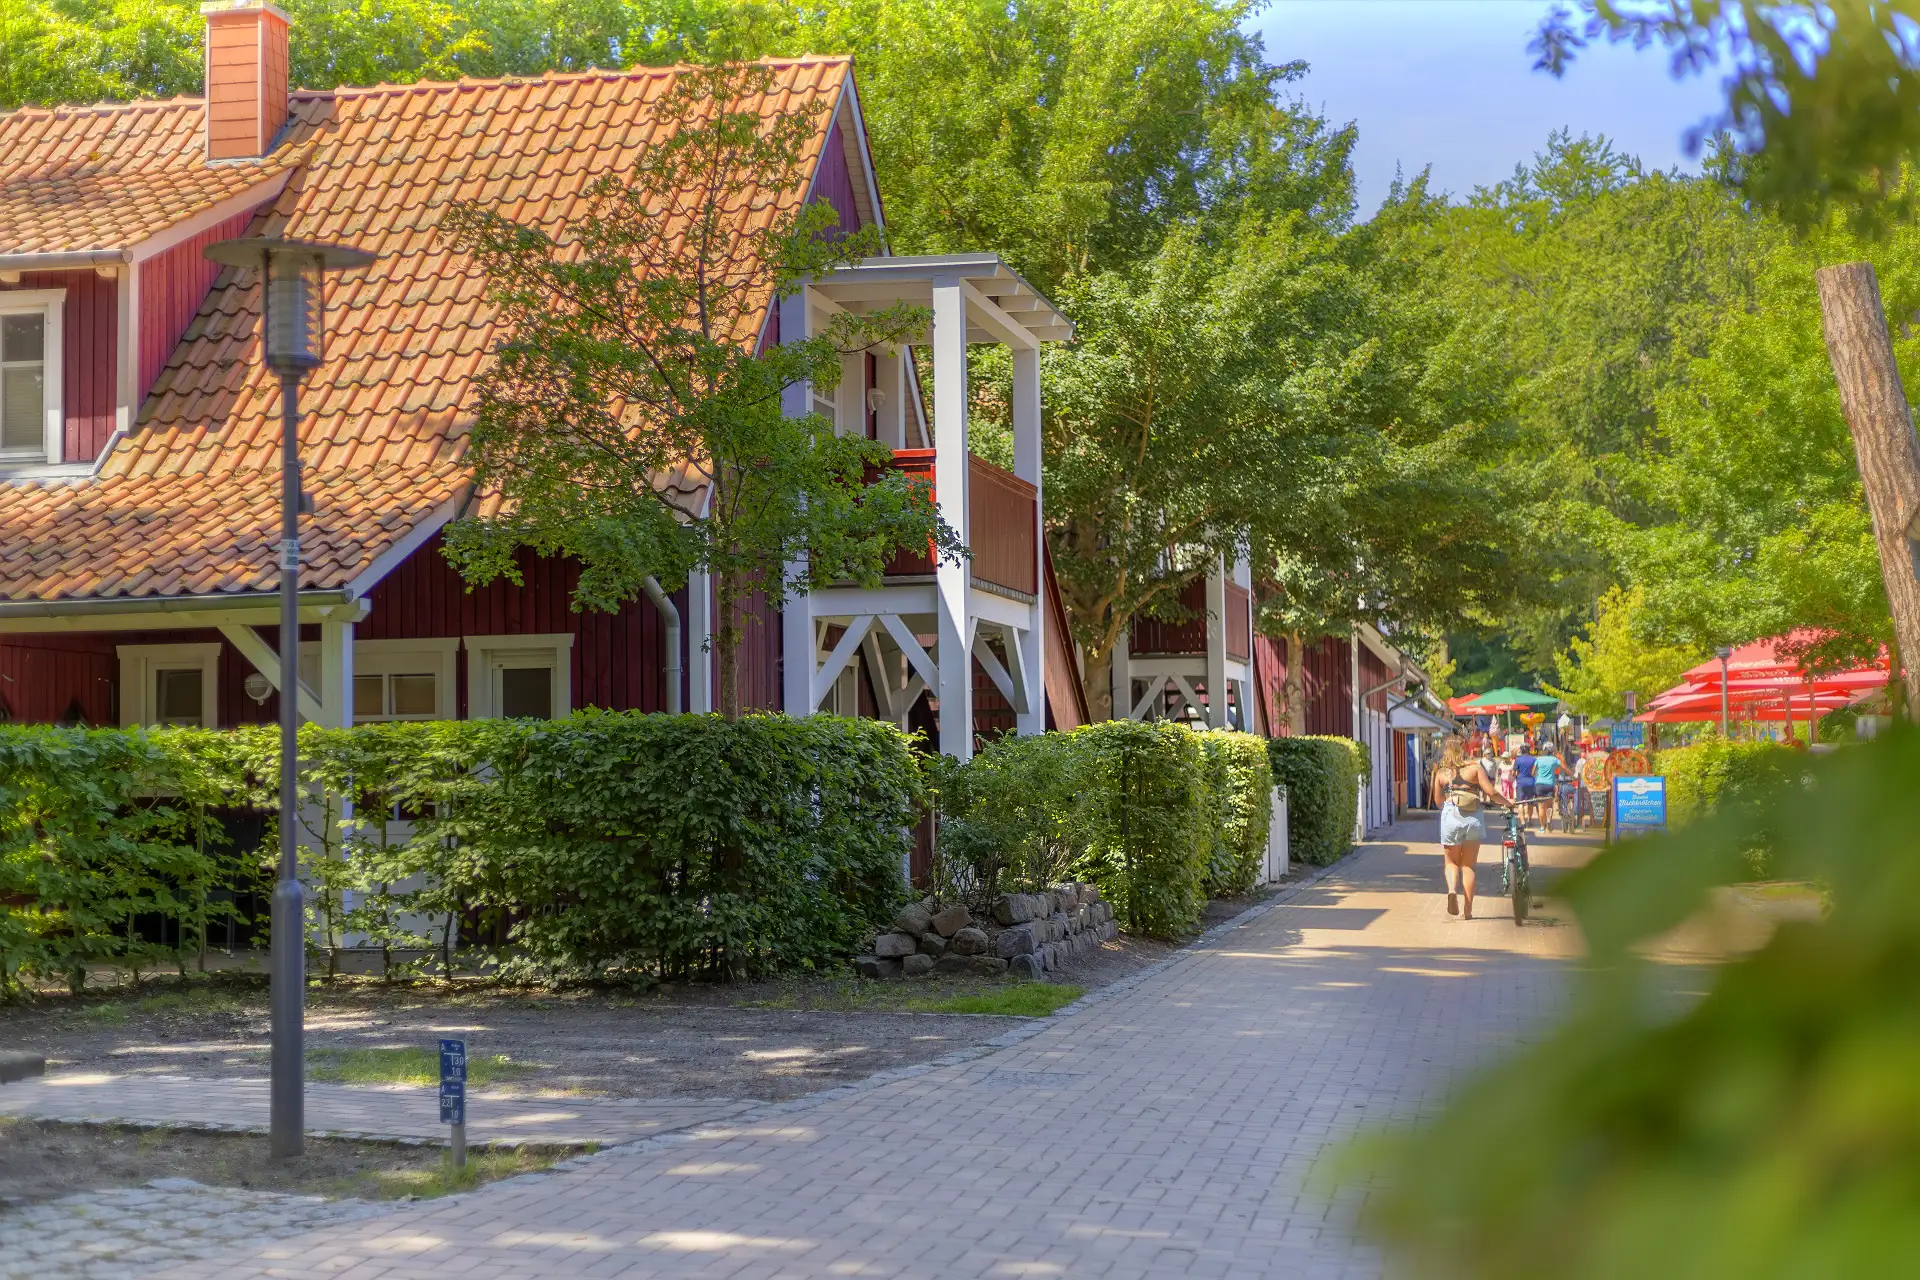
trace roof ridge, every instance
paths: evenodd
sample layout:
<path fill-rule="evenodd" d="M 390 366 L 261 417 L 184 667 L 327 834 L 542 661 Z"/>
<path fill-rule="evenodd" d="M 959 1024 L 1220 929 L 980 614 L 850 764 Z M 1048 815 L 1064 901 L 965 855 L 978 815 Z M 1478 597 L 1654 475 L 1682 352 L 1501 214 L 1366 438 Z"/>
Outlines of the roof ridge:
<path fill-rule="evenodd" d="M 535 74 L 488 77 L 461 77 L 453 81 L 423 80 L 402 83 L 382 82 L 369 86 L 341 85 L 325 89 L 298 88 L 289 92 L 290 99 L 313 99 L 343 96 L 364 96 L 422 91 L 604 80 L 632 79 L 702 70 L 707 64 L 682 63 L 669 64 L 638 64 L 625 68 L 589 68 L 577 71 L 551 70 Z M 850 54 L 807 54 L 786 57 L 764 57 L 747 64 L 773 68 L 810 65 L 851 64 L 855 57 Z"/>
<path fill-rule="evenodd" d="M 204 107 L 205 96 L 176 95 L 168 98 L 137 98 L 126 101 L 106 101 L 91 103 L 64 103 L 46 106 L 28 104 L 9 109 L 0 109 L 0 120 L 23 116 L 39 115 L 51 117 L 67 114 L 137 110 L 154 110 L 163 108 L 188 106 Z"/>

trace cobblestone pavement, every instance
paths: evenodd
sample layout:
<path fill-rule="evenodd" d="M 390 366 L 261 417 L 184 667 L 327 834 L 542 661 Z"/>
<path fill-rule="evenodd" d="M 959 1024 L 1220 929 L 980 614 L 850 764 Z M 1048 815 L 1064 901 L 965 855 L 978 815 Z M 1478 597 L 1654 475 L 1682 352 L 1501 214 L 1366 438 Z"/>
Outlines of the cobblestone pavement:
<path fill-rule="evenodd" d="M 115 1120 L 154 1125 L 266 1132 L 269 1109 L 267 1078 L 217 1080 L 73 1073 L 0 1086 L 0 1114 L 73 1121 Z M 732 1116 L 759 1105 L 750 1101 L 722 1099 L 614 1099 L 561 1097 L 501 1098 L 478 1092 L 469 1096 L 468 1137 L 470 1143 L 614 1144 Z M 314 1135 L 347 1138 L 397 1138 L 445 1144 L 449 1130 L 439 1122 L 437 1090 L 418 1087 L 370 1087 L 309 1083 L 306 1092 L 306 1129 Z"/>
<path fill-rule="evenodd" d="M 0 1208 L 0 1280 L 128 1280 L 150 1276 L 172 1264 L 199 1260 L 322 1227 L 355 1221 L 389 1210 L 358 1200 L 327 1201 L 319 1197 L 209 1187 L 184 1179 L 161 1179 L 148 1186 L 89 1192 L 15 1209 Z"/>
<path fill-rule="evenodd" d="M 1432 840 L 1431 821 L 1393 830 L 1323 877 L 1140 976 L 1092 995 L 1075 1010 L 1005 1037 L 997 1050 L 750 1112 L 730 1122 L 640 1142 L 389 1217 L 283 1239 L 217 1265 L 177 1269 L 175 1278 L 576 1277 L 1375 1276 L 1380 1264 L 1344 1228 L 1349 1205 L 1330 1205 L 1307 1187 L 1317 1156 L 1361 1125 L 1413 1117 L 1434 1104 L 1447 1081 L 1497 1053 L 1558 1006 L 1578 938 L 1548 907 L 1519 929 L 1494 896 L 1471 923 L 1445 916 L 1435 847 L 1391 840 Z M 1542 837 L 1535 847 L 1542 885 L 1594 847 L 1582 839 Z"/>

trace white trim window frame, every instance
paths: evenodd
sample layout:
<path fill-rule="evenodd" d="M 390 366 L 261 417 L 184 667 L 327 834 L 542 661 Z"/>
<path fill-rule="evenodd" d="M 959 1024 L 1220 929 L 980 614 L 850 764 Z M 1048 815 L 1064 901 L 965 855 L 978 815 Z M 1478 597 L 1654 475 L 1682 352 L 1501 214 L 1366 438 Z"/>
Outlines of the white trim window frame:
<path fill-rule="evenodd" d="M 550 717 L 558 720 L 572 714 L 571 652 L 574 636 L 567 633 L 471 636 L 463 637 L 468 656 L 468 714 L 471 719 L 499 718 L 500 689 L 496 688 L 504 670 L 545 667 L 551 671 L 550 696 Z"/>
<path fill-rule="evenodd" d="M 42 434 L 39 446 L 6 445 L 0 436 L 0 468 L 34 467 L 61 463 L 64 459 L 64 382 L 63 323 L 66 289 L 0 290 L 0 414 L 12 393 L 6 384 L 16 378 L 26 377 L 37 363 L 42 384 L 41 403 Z M 9 358 L 6 321 L 21 316 L 38 316 L 41 321 L 41 354 L 38 360 Z"/>
<path fill-rule="evenodd" d="M 354 686 L 354 723 L 448 720 L 457 719 L 456 663 L 460 640 L 456 637 L 355 641 L 353 661 Z M 430 675 L 434 682 L 432 711 L 401 712 L 395 677 Z M 359 704 L 363 681 L 379 680 L 382 709 L 379 713 L 362 713 Z"/>
<path fill-rule="evenodd" d="M 162 672 L 199 671 L 201 676 L 200 704 L 200 728 L 218 728 L 218 666 L 222 645 L 217 642 L 115 646 L 120 663 L 121 717 L 123 727 L 160 725 L 158 680 Z"/>

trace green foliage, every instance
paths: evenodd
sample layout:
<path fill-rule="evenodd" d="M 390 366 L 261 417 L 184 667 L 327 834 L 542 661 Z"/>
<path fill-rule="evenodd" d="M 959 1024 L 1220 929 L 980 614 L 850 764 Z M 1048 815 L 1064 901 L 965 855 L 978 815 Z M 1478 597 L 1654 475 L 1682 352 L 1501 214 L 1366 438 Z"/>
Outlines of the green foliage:
<path fill-rule="evenodd" d="M 305 727 L 301 741 L 310 938 L 337 947 L 351 934 L 385 949 L 439 944 L 443 971 L 452 972 L 455 921 L 469 912 L 507 928 L 502 971 L 570 979 L 733 978 L 826 967 L 856 950 L 901 898 L 900 863 L 922 802 L 919 769 L 904 734 L 877 721 L 752 716 L 736 721 L 582 711 L 569 720 L 378 724 L 343 731 Z M 6 975 L 63 976 L 90 962 L 137 967 L 157 954 L 129 931 L 134 915 L 171 915 L 196 945 L 207 892 L 255 869 L 218 864 L 203 851 L 220 838 L 214 807 L 273 808 L 276 796 L 257 781 L 277 774 L 277 740 L 271 731 L 130 731 L 0 727 L 0 895 L 11 904 L 0 920 L 0 956 Z M 442 922 L 437 940 L 411 931 L 432 918 Z"/>
<path fill-rule="evenodd" d="M 1205 871 L 1204 888 L 1209 897 L 1232 897 L 1251 891 L 1258 879 L 1271 829 L 1273 780 L 1266 741 L 1256 735 L 1240 733 L 1207 733 L 1201 735 L 1209 791 L 1216 814 L 1211 851 Z"/>
<path fill-rule="evenodd" d="M 1366 1226 L 1409 1275 L 1504 1280 L 1550 1275 L 1575 1280 L 1654 1275 L 1746 1280 L 1910 1274 L 1920 1263 L 1920 1074 L 1920 1032 L 1911 981 L 1920 952 L 1920 860 L 1912 856 L 1920 818 L 1920 735 L 1902 728 L 1884 740 L 1808 761 L 1802 777 L 1666 835 L 1622 843 L 1561 883 L 1593 952 L 1562 1024 L 1506 1061 L 1473 1075 L 1437 1121 L 1386 1140 L 1367 1161 Z M 1675 998 L 1673 967 L 1647 954 L 1662 935 L 1706 905 L 1716 887 L 1741 877 L 1746 849 L 1772 831 L 1780 876 L 1823 886 L 1832 908 L 1823 920 L 1783 922 L 1761 950 L 1704 971 L 1688 969 L 1684 985 L 1709 984 L 1704 998 Z"/>
<path fill-rule="evenodd" d="M 882 248 L 877 226 L 838 236 L 831 205 L 777 203 L 808 177 L 802 156 L 824 122 L 813 110 L 763 120 L 759 104 L 776 90 L 773 72 L 760 64 L 683 71 L 654 109 L 664 135 L 644 150 L 630 173 L 610 173 L 589 185 L 577 213 L 556 236 L 478 201 L 454 206 L 442 223 L 453 244 L 478 262 L 504 334 L 478 384 L 479 406 L 471 437 L 475 486 L 505 500 L 497 514 L 467 518 L 449 528 L 446 553 L 469 581 L 518 580 L 521 547 L 581 562 L 574 606 L 613 611 L 639 594 L 650 575 L 675 590 L 696 567 L 713 575 L 721 712 L 739 714 L 739 607 L 751 590 L 778 602 L 791 584 L 785 566 L 804 557 L 810 587 L 845 581 L 877 587 L 887 558 L 898 549 L 935 543 L 943 554 L 958 551 L 957 536 L 939 519 L 928 487 L 886 467 L 892 452 L 880 443 L 841 434 L 821 415 L 787 416 L 784 392 L 801 383 L 829 393 L 847 354 L 904 339 L 927 325 L 926 309 L 900 306 L 864 315 L 839 312 L 825 333 L 760 346 L 761 321 L 771 300 Z M 741 221 L 741 206 L 770 201 L 768 216 Z M 689 471 L 696 484 L 660 482 Z"/>
<path fill-rule="evenodd" d="M 228 881 L 216 852 L 222 835 L 208 812 L 222 797 L 195 759 L 195 748 L 209 744 L 212 736 L 190 731 L 75 730 L 33 726 L 0 728 L 0 905 L 0 999 L 16 992 L 21 978 L 65 979 L 76 992 L 84 985 L 88 965 L 113 965 L 137 971 L 170 959 L 184 971 L 184 955 L 203 941 L 205 926 L 223 910 L 209 900 L 209 891 Z M 177 923 L 180 946 L 168 949 L 142 940 L 134 925 L 143 916 L 163 917 Z"/>
<path fill-rule="evenodd" d="M 999 892 L 1036 890 L 1068 877 L 1097 882 L 1125 929 L 1150 936 L 1181 937 L 1198 923 L 1209 892 L 1237 892 L 1250 885 L 1268 834 L 1270 780 L 1259 739 L 1237 733 L 1199 732 L 1169 721 L 1104 721 L 1069 733 L 1000 738 L 965 764 L 935 762 L 940 817 L 939 860 L 958 895 L 983 903 Z"/>
<path fill-rule="evenodd" d="M 1675 685 L 1684 672 L 1708 657 L 1706 650 L 1680 645 L 1668 645 L 1647 641 L 1636 629 L 1637 616 L 1644 612 L 1646 589 L 1637 585 L 1630 588 L 1613 587 L 1601 598 L 1586 637 L 1574 637 L 1555 660 L 1564 687 L 1548 689 L 1577 713 L 1593 717 L 1621 717 L 1626 714 L 1624 694 L 1631 690 L 1646 699 Z"/>
<path fill-rule="evenodd" d="M 938 999 L 917 999 L 908 1001 L 907 1007 L 921 1012 L 1034 1017 L 1048 1016 L 1081 997 L 1085 991 L 1079 986 L 1038 982 L 1028 982 L 999 988 L 980 994 Z"/>
<path fill-rule="evenodd" d="M 1667 804 L 1670 824 L 1680 825 L 1730 805 L 1748 805 L 1776 790 L 1786 779 L 1797 775 L 1806 758 L 1793 749 L 1776 743 L 1727 741 L 1712 735 L 1690 746 L 1656 752 L 1652 764 L 1656 773 L 1668 779 Z"/>
<path fill-rule="evenodd" d="M 1270 739 L 1267 744 L 1273 781 L 1287 789 L 1289 857 L 1313 865 L 1327 865 L 1343 856 L 1351 846 L 1356 818 L 1358 781 L 1368 774 L 1365 745 L 1338 736 L 1301 736 Z"/>
<path fill-rule="evenodd" d="M 1721 81 L 1726 106 L 1688 134 L 1695 147 L 1708 137 L 1731 137 L 1745 155 L 1738 174 L 1747 196 L 1803 230 L 1823 221 L 1836 208 L 1862 229 L 1879 231 L 1913 211 L 1911 193 L 1893 193 L 1893 176 L 1920 148 L 1920 41 L 1915 41 L 1912 5 L 1901 0 L 1857 0 L 1832 4 L 1771 3 L 1767 0 L 1702 0 L 1656 5 L 1624 4 L 1614 0 L 1580 0 L 1581 23 L 1564 3 L 1553 5 L 1532 48 L 1540 55 L 1537 66 L 1561 75 L 1580 47 L 1599 36 L 1644 47 L 1657 42 L 1672 50 L 1675 75 L 1714 73 Z"/>

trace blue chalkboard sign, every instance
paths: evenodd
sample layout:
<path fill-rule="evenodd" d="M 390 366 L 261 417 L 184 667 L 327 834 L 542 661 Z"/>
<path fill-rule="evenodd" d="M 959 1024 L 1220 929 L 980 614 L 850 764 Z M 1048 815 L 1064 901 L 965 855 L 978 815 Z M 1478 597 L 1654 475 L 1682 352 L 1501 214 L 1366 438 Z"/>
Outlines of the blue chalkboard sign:
<path fill-rule="evenodd" d="M 440 1061 L 440 1087 L 439 1091 L 440 1121 L 445 1124 L 465 1124 L 465 1090 L 467 1067 L 466 1043 L 459 1039 L 441 1039 L 439 1043 Z"/>
<path fill-rule="evenodd" d="M 1667 825 L 1667 801 L 1666 778 L 1659 776 L 1624 776 L 1613 779 L 1613 799 L 1616 831 L 1640 831 L 1662 829 Z"/>

